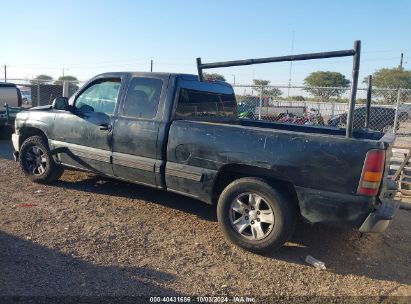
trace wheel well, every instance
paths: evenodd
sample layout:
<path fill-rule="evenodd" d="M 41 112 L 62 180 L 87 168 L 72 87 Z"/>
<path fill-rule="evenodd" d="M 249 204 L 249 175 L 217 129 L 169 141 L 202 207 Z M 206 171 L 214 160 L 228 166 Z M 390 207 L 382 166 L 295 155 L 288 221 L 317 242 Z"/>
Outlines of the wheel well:
<path fill-rule="evenodd" d="M 47 137 L 44 132 L 39 129 L 32 127 L 24 127 L 19 130 L 20 137 L 19 141 L 19 148 L 25 140 L 30 137 L 35 136 L 40 136 L 46 139 L 47 139 Z"/>
<path fill-rule="evenodd" d="M 267 181 L 271 185 L 283 194 L 285 195 L 298 206 L 298 198 L 294 186 L 291 182 L 280 179 L 274 176 L 272 171 L 268 169 L 246 165 L 227 165 L 220 169 L 214 182 L 213 189 L 213 203 L 217 202 L 220 195 L 225 188 L 232 182 L 240 178 L 247 177 L 255 177 L 263 179 Z"/>

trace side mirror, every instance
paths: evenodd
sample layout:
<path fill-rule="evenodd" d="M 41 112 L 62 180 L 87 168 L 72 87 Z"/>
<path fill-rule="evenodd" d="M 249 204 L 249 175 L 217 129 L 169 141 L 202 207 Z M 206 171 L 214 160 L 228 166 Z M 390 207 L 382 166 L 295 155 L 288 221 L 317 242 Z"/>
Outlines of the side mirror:
<path fill-rule="evenodd" d="M 67 110 L 69 106 L 68 99 L 67 97 L 58 97 L 54 99 L 52 104 L 52 108 L 58 110 Z"/>

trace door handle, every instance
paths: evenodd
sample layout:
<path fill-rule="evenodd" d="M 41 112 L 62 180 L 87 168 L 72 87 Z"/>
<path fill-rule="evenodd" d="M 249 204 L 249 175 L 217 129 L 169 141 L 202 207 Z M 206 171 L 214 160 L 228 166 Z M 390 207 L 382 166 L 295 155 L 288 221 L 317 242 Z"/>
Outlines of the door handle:
<path fill-rule="evenodd" d="M 99 129 L 102 131 L 111 131 L 112 127 L 111 124 L 100 124 Z"/>

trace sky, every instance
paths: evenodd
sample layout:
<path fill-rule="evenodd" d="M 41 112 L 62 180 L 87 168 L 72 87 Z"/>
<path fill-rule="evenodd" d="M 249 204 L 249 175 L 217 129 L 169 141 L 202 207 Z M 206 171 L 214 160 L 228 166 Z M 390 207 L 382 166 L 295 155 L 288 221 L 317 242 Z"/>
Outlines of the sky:
<path fill-rule="evenodd" d="M 411 1 L 404 0 L 378 1 L 365 0 L 327 1 L 320 0 L 302 1 L 275 1 L 211 0 L 207 1 L 169 0 L 134 1 L 130 0 L 71 0 L 2 1 L 0 6 L 2 11 L 1 24 L 0 65 L 7 65 L 7 79 L 30 79 L 39 74 L 47 74 L 57 78 L 63 74 L 75 76 L 81 80 L 86 80 L 99 73 L 113 71 L 149 71 L 152 58 L 154 71 L 196 73 L 196 57 L 201 57 L 203 62 L 268 57 L 302 53 L 352 49 L 354 40 L 362 40 L 360 79 L 383 67 L 393 67 L 399 64 L 401 51 L 404 53 L 404 67 L 411 70 Z M 269 64 L 209 70 L 223 74 L 229 82 L 249 84 L 255 79 L 268 79 L 275 85 L 287 85 L 290 77 L 290 63 L 271 63 Z M 352 59 L 347 57 L 293 63 L 291 71 L 291 85 L 301 85 L 306 76 L 317 70 L 336 71 L 344 74 L 347 78 L 351 79 Z M 0 81 L 3 81 L 4 74 L 1 70 Z"/>

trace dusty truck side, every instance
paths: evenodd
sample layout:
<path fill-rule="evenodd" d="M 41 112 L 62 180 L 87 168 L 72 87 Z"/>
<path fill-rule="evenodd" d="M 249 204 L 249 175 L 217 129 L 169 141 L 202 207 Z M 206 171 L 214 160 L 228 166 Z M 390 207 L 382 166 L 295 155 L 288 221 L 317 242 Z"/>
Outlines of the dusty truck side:
<path fill-rule="evenodd" d="M 98 174 L 183 194 L 217 206 L 219 224 L 228 239 L 241 247 L 258 252 L 265 252 L 280 247 L 292 233 L 295 222 L 300 216 L 312 223 L 327 223 L 358 229 L 364 232 L 381 232 L 387 227 L 397 208 L 397 204 L 391 200 L 396 188 L 386 177 L 393 136 L 364 130 L 352 130 L 349 137 L 343 129 L 325 127 L 301 126 L 238 119 L 233 88 L 224 82 L 206 81 L 194 75 L 162 73 L 135 73 L 127 72 L 102 74 L 92 79 L 69 100 L 58 97 L 52 105 L 33 109 L 17 115 L 13 145 L 23 171 L 34 181 L 51 182 L 59 178 L 65 167 L 91 171 Z"/>

